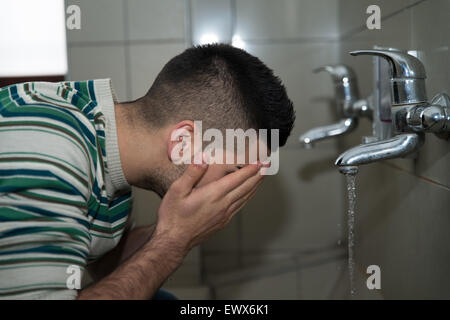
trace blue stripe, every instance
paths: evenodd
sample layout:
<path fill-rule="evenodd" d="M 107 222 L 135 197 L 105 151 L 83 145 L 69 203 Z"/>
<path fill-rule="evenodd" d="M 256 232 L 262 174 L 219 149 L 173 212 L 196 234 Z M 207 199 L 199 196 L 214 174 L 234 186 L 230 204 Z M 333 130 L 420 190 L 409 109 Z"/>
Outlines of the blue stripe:
<path fill-rule="evenodd" d="M 70 190 L 64 190 L 64 193 L 68 193 L 68 194 L 81 196 L 86 202 L 87 198 L 74 186 L 69 182 L 47 170 L 23 169 L 0 169 L 0 176 L 4 176 L 25 175 L 37 177 L 45 177 L 56 178 L 60 182 L 61 182 L 67 186 L 70 186 Z M 20 189 L 19 187 L 15 186 L 9 186 L 0 180 L 0 192 L 14 192 L 25 189 L 25 188 Z M 50 188 L 44 185 L 41 187 L 50 190 L 61 191 L 54 188 Z M 14 177 L 10 177 L 8 179 L 14 179 Z"/>
<path fill-rule="evenodd" d="M 14 206 L 18 209 L 23 210 L 34 213 L 44 216 L 54 217 L 72 219 L 76 221 L 78 223 L 82 225 L 87 228 L 89 228 L 90 224 L 89 222 L 84 219 L 81 219 L 76 217 L 72 217 L 65 215 L 49 211 L 41 208 L 24 205 L 16 205 L 18 206 Z"/>
<path fill-rule="evenodd" d="M 109 203 L 109 207 L 112 208 L 118 204 L 120 204 L 125 201 L 129 200 L 130 196 L 131 196 L 131 192 L 128 192 L 128 193 L 121 196 L 113 200 Z"/>
<path fill-rule="evenodd" d="M 94 82 L 93 80 L 89 80 L 88 83 L 88 87 L 90 98 L 91 100 L 96 101 L 96 96 L 94 90 Z"/>
<path fill-rule="evenodd" d="M 60 229 L 77 229 L 73 227 L 24 227 L 20 228 L 15 228 L 11 230 L 7 230 L 3 232 L 0 232 L 0 239 L 3 238 L 10 237 L 27 234 L 28 234 L 51 231 L 52 232 L 61 232 L 65 233 Z M 79 231 L 83 234 L 83 238 L 90 240 L 90 235 L 89 233 L 78 230 Z M 79 237 L 78 233 L 77 235 L 72 236 Z"/>
<path fill-rule="evenodd" d="M 97 104 L 95 101 L 91 101 L 91 102 L 84 107 L 83 106 L 82 112 L 86 114 L 89 114 L 89 117 L 92 121 L 94 117 L 95 116 L 90 114 L 93 108 L 94 108 L 98 105 Z"/>
<path fill-rule="evenodd" d="M 77 94 L 79 93 L 75 94 L 72 96 L 71 103 L 72 105 L 77 106 L 78 101 L 80 98 L 81 97 Z"/>

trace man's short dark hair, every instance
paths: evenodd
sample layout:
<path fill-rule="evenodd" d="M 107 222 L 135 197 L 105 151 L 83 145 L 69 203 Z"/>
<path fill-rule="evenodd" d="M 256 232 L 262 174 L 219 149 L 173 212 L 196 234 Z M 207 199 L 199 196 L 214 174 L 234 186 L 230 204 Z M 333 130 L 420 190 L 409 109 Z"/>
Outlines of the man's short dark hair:
<path fill-rule="evenodd" d="M 184 120 L 202 120 L 204 128 L 231 129 L 241 128 L 245 130 L 249 128 L 260 129 L 279 129 L 279 145 L 283 146 L 291 132 L 295 118 L 293 106 L 280 79 L 260 60 L 241 49 L 225 44 L 211 44 L 189 48 L 169 61 L 160 72 L 149 91 L 141 100 L 141 106 L 140 115 L 146 122 L 159 127 L 171 122 L 175 123 Z"/>

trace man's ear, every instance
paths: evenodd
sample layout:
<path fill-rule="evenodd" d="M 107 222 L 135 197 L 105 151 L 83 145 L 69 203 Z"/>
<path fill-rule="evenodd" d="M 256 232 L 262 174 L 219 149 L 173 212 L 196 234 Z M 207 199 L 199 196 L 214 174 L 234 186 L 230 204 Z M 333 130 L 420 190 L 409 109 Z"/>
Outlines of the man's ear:
<path fill-rule="evenodd" d="M 193 154 L 194 132 L 194 122 L 189 120 L 185 120 L 178 123 L 170 129 L 167 145 L 167 150 L 169 159 L 176 164 L 178 164 L 182 162 L 186 164 L 191 162 L 189 162 Z"/>

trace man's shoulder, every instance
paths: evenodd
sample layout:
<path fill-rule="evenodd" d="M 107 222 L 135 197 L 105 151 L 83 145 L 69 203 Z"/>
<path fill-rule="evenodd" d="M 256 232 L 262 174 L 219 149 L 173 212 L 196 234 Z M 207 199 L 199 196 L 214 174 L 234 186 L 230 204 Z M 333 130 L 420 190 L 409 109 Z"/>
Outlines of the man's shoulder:
<path fill-rule="evenodd" d="M 94 106 L 98 103 L 94 87 L 94 80 L 87 80 L 85 81 L 42 82 L 27 82 L 15 84 L 0 88 L 0 106 L 4 108 L 7 107 L 21 107 L 25 111 L 30 109 L 25 108 L 28 106 L 41 107 L 41 109 L 50 111 L 58 108 L 75 111 L 81 111 L 88 106 Z M 47 109 L 44 107 L 52 107 Z"/>
<path fill-rule="evenodd" d="M 97 105 L 95 98 L 94 85 L 94 80 L 86 80 L 88 81 L 54 82 L 27 82 L 8 86 L 0 89 L 0 115 L 3 116 L 0 122 L 21 125 L 45 126 L 45 127 L 57 129 L 67 134 L 77 132 L 89 138 L 94 140 L 95 130 L 92 125 L 93 117 L 89 117 L 89 112 L 85 112 L 86 108 L 91 112 Z"/>

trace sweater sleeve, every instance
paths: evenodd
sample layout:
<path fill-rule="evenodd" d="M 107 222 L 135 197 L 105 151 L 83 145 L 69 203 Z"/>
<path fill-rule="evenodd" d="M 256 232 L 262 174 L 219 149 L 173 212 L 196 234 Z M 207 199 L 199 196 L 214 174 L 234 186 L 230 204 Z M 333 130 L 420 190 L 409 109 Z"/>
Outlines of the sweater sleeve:
<path fill-rule="evenodd" d="M 87 215 L 91 184 L 90 165 L 87 147 L 78 137 L 70 122 L 66 123 L 55 121 L 50 117 L 40 118 L 34 114 L 25 121 L 20 118 L 20 108 L 0 106 L 0 290 L 0 299 L 74 299 L 86 265 L 91 240 Z M 9 114 L 14 112 L 18 112 L 13 116 Z"/>

